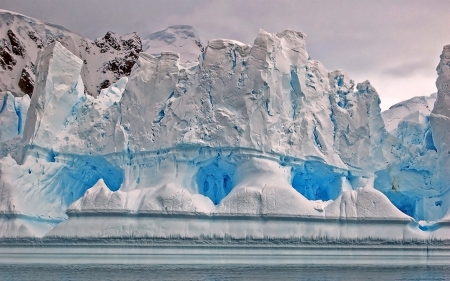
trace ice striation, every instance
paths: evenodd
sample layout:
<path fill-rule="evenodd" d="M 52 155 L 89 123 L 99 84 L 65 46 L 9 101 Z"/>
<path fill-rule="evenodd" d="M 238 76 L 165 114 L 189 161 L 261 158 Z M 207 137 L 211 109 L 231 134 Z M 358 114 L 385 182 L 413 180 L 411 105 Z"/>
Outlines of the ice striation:
<path fill-rule="evenodd" d="M 144 47 L 127 77 L 117 79 L 95 97 L 84 92 L 83 61 L 57 41 L 43 48 L 37 56 L 35 85 L 31 100 L 6 94 L 0 114 L 2 144 L 14 140 L 17 144 L 4 149 L 0 164 L 0 237 L 28 236 L 62 238 L 163 238 L 180 237 L 184 239 L 322 239 L 336 241 L 385 241 L 448 240 L 449 229 L 447 221 L 450 213 L 448 185 L 447 121 L 450 117 L 446 100 L 448 93 L 448 45 L 444 50 L 438 70 L 436 107 L 432 108 L 434 96 L 410 99 L 381 114 L 379 96 L 369 81 L 357 84 L 342 70 L 328 71 L 321 63 L 310 58 L 305 47 L 306 34 L 290 30 L 273 34 L 261 29 L 252 45 L 225 39 L 210 40 L 192 61 L 176 49 L 163 50 L 163 42 L 171 44 L 179 39 L 196 44 L 198 38 L 189 26 L 176 26 L 156 33 L 143 43 Z M 119 37 L 111 33 L 96 44 L 104 48 L 121 49 Z"/>

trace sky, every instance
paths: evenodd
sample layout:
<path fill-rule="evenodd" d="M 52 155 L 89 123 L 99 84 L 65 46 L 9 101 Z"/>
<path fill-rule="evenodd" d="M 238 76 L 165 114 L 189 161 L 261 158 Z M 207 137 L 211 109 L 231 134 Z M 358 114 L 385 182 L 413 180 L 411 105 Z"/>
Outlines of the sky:
<path fill-rule="evenodd" d="M 429 95 L 435 92 L 436 69 L 443 46 L 450 44 L 450 0 L 444 0 L 292 0 L 226 0 L 155 0 L 147 1 L 129 0 L 125 1 L 113 0 L 62 0 L 56 1 L 42 0 L 38 1 L 0 0 L 0 8 L 24 14 L 48 22 L 60 25 L 91 39 L 104 36 L 108 30 L 122 35 L 134 31 L 143 37 L 172 25 L 185 24 L 195 26 L 203 42 L 217 38 L 233 39 L 246 43 L 253 43 L 260 28 L 270 32 L 277 32 L 287 29 L 301 31 L 307 34 L 306 48 L 311 58 L 321 61 L 328 70 L 344 69 L 355 82 L 370 81 L 380 95 L 383 111 L 396 103 L 414 96 Z"/>

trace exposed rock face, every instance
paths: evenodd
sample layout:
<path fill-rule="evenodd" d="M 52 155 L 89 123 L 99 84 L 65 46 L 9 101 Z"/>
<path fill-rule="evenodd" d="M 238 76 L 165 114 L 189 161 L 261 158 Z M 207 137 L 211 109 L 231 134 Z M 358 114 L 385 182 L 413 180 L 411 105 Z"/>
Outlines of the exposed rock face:
<path fill-rule="evenodd" d="M 23 45 L 20 41 L 16 36 L 13 31 L 9 30 L 7 32 L 7 36 L 12 47 L 12 51 L 15 55 L 20 56 L 23 58 L 25 58 L 25 49 Z"/>
<path fill-rule="evenodd" d="M 117 51 L 121 51 L 119 55 L 113 59 L 103 64 L 103 73 L 110 71 L 114 73 L 114 80 L 111 82 L 114 82 L 122 77 L 127 76 L 131 73 L 131 70 L 138 58 L 141 51 L 142 53 L 142 44 L 139 36 L 135 33 L 122 37 L 118 37 L 115 33 L 108 32 L 102 40 L 100 40 L 104 43 L 100 44 L 96 41 L 97 46 L 101 45 L 101 53 L 107 52 L 111 48 Z M 109 87 L 104 85 L 101 89 Z"/>
<path fill-rule="evenodd" d="M 23 93 L 30 95 L 33 93 L 34 85 L 34 78 L 33 80 L 34 73 L 33 76 L 32 76 L 27 68 L 23 68 L 22 71 L 19 82 L 19 86 Z"/>
<path fill-rule="evenodd" d="M 0 65 L 4 70 L 8 70 L 11 71 L 16 64 L 17 62 L 14 58 L 11 53 L 11 51 L 6 43 L 7 42 L 3 40 L 3 44 L 1 45 L 0 46 Z"/>

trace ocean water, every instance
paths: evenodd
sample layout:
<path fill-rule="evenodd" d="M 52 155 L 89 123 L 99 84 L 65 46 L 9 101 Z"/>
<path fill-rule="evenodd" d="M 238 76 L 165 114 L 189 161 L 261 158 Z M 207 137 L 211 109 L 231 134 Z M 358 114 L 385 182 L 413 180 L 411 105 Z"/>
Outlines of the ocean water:
<path fill-rule="evenodd" d="M 278 281 L 287 280 L 365 280 L 450 280 L 450 267 L 446 266 L 395 267 L 369 266 L 286 266 L 281 267 L 253 266 L 249 267 L 243 266 L 161 266 L 135 265 L 87 265 L 75 264 L 71 265 L 15 264 L 0 264 L 0 280 L 4 281 L 17 280 L 23 281 L 36 280 L 60 281 L 65 280 L 93 280 L 97 281 L 110 280 L 197 280 L 201 281 L 260 280 L 274 280 Z"/>

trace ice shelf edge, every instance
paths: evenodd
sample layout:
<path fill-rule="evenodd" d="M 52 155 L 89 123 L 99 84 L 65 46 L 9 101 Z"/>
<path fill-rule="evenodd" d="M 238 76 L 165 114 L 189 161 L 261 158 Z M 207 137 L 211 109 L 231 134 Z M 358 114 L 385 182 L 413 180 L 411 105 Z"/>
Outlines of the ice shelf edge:
<path fill-rule="evenodd" d="M 450 265 L 450 247 L 412 246 L 385 246 L 371 247 L 365 246 L 361 247 L 336 245 L 332 246 L 324 246 L 314 245 L 298 247 L 269 247 L 215 246 L 188 246 L 173 245 L 169 246 L 133 247 L 116 246 L 112 247 L 72 246 L 56 247 L 48 246 L 42 247 L 36 246 L 0 247 L 0 263 L 5 264 L 18 263 L 27 264 L 31 263 L 74 264 L 165 264 L 188 265 L 238 265 L 242 264 L 251 265 L 341 265 L 345 264 L 360 265 L 370 264 L 387 266 L 424 265 Z"/>

